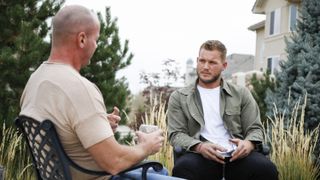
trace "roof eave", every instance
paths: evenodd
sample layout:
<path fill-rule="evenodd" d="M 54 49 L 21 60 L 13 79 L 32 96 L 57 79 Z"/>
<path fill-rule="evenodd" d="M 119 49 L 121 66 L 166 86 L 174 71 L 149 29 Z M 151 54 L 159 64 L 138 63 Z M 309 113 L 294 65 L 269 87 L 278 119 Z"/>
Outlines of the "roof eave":
<path fill-rule="evenodd" d="M 265 20 L 262 21 L 250 26 L 251 27 L 248 27 L 249 30 L 254 31 L 255 31 L 264 27 L 265 25 Z"/>
<path fill-rule="evenodd" d="M 256 0 L 253 7 L 252 8 L 252 12 L 255 14 L 265 14 L 265 11 L 262 9 L 261 9 L 265 1 L 266 0 Z"/>

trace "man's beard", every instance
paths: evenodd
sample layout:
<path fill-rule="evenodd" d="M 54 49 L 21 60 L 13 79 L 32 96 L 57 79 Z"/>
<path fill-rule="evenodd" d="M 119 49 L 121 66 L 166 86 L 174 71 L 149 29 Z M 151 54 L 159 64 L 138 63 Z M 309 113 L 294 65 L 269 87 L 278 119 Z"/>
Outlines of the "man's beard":
<path fill-rule="evenodd" d="M 197 73 L 199 80 L 200 81 L 204 84 L 210 84 L 217 81 L 218 79 L 219 81 L 220 75 L 214 76 L 210 79 L 206 80 L 201 78 L 199 74 L 199 72 L 197 72 Z"/>

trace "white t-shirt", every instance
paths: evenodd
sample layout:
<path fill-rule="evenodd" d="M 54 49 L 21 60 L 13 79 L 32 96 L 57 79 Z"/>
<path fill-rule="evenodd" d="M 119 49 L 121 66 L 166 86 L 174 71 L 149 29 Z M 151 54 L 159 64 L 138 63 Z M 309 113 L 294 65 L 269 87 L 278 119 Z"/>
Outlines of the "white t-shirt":
<path fill-rule="evenodd" d="M 235 149 L 235 146 L 230 143 L 229 140 L 231 137 L 227 130 L 226 129 L 223 124 L 223 121 L 220 114 L 220 86 L 215 88 L 211 89 L 204 88 L 198 85 L 197 87 L 199 91 L 201 99 L 203 109 L 205 125 L 203 129 L 202 128 L 200 133 L 202 137 L 213 143 L 217 144 L 227 149 L 227 150 L 231 150 Z"/>
<path fill-rule="evenodd" d="M 81 166 L 93 170 L 101 170 L 86 149 L 93 145 L 98 143 L 107 138 L 113 136 L 113 132 L 107 119 L 107 115 L 102 94 L 96 86 L 88 80 L 80 75 L 75 69 L 70 66 L 65 64 L 44 62 L 31 76 L 25 88 L 21 98 L 21 110 L 20 115 L 25 115 L 40 121 L 48 119 L 54 122 L 57 131 L 60 137 L 61 142 L 66 152 L 71 159 Z M 77 171 L 72 171 L 73 179 L 92 179 L 92 176 L 87 176 Z"/>

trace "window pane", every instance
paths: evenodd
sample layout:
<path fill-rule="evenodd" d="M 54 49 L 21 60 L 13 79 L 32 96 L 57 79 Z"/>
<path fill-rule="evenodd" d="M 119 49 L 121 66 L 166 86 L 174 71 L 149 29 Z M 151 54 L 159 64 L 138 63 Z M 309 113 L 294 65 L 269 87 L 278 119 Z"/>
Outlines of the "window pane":
<path fill-rule="evenodd" d="M 272 58 L 267 58 L 267 71 L 271 72 L 272 74 Z"/>
<path fill-rule="evenodd" d="M 290 22 L 289 20 L 290 24 L 290 30 L 292 31 L 296 30 L 297 16 L 297 9 L 296 5 L 292 5 L 294 4 L 290 5 Z"/>
<path fill-rule="evenodd" d="M 275 12 L 274 15 L 274 34 L 278 34 L 280 33 L 280 29 L 281 23 L 280 25 L 281 21 L 280 23 L 281 19 L 281 8 L 279 8 L 274 11 Z"/>
<path fill-rule="evenodd" d="M 274 29 L 275 15 L 275 11 L 272 11 L 270 14 L 270 28 L 269 35 L 275 34 L 274 33 Z"/>

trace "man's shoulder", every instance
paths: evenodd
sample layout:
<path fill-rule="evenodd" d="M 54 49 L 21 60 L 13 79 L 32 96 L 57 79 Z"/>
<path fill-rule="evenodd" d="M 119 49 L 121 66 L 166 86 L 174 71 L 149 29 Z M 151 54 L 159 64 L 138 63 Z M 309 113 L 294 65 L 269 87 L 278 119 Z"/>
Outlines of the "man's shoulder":
<path fill-rule="evenodd" d="M 34 82 L 40 86 L 41 85 L 50 84 L 50 86 L 53 86 L 59 89 L 65 93 L 73 93 L 81 90 L 82 89 L 86 89 L 90 88 L 95 87 L 89 80 L 79 74 L 77 71 L 66 65 L 58 64 L 48 64 L 44 63 L 35 71 L 30 79 Z"/>
<path fill-rule="evenodd" d="M 173 92 L 173 95 L 180 95 L 187 96 L 191 94 L 195 91 L 195 86 L 193 85 L 189 85 L 178 89 Z"/>
<path fill-rule="evenodd" d="M 241 93 L 246 93 L 248 90 L 248 88 L 243 86 L 238 85 L 231 82 L 224 81 L 223 88 L 225 90 L 229 93 L 231 94 L 238 93 L 236 94 L 240 93 L 243 94 Z"/>

